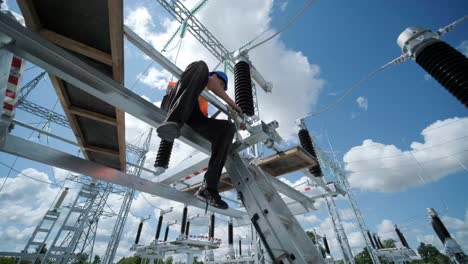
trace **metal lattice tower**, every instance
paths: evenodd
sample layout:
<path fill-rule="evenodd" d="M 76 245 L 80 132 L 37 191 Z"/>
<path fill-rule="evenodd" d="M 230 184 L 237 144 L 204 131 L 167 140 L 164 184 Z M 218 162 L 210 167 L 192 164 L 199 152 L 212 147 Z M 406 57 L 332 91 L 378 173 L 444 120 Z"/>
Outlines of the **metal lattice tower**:
<path fill-rule="evenodd" d="M 331 197 L 326 197 L 325 199 L 330 215 L 332 223 L 333 228 L 336 235 L 337 240 L 342 252 L 345 264 L 353 264 L 355 263 L 351 248 L 346 234 L 338 211 L 334 199 Z"/>
<path fill-rule="evenodd" d="M 41 260 L 41 263 L 47 263 L 51 262 L 60 263 L 69 263 L 67 262 L 75 257 L 73 253 L 83 232 L 83 231 L 90 219 L 89 218 L 90 212 L 98 194 L 98 188 L 93 181 L 90 185 L 83 185 L 81 189 L 69 209 L 63 223 L 55 237 L 48 251 Z M 73 221 L 75 217 L 77 220 Z"/>
<path fill-rule="evenodd" d="M 110 239 L 103 259 L 102 264 L 112 264 L 114 258 L 118 247 L 130 208 L 135 194 L 135 190 L 128 188 L 124 196 L 122 204 Z M 138 167 L 133 167 L 131 166 L 127 169 L 128 173 L 135 175 L 138 177 L 140 177 L 142 171 L 141 167 L 143 167 L 146 159 L 146 155 L 149 149 L 152 133 L 152 128 L 151 128 L 146 138 L 140 151 L 133 152 L 137 157 L 137 161 Z"/>
<path fill-rule="evenodd" d="M 378 257 L 367 235 L 368 229 L 365 223 L 361 212 L 353 193 L 351 189 L 345 173 L 340 165 L 336 162 L 336 158 L 334 159 L 330 158 L 327 154 L 315 145 L 315 149 L 318 157 L 321 163 L 322 164 L 326 165 L 335 176 L 340 184 L 346 192 L 353 211 L 358 225 L 362 235 L 365 241 L 367 249 L 372 260 L 373 264 L 380 264 Z"/>
<path fill-rule="evenodd" d="M 60 247 L 64 248 L 64 245 L 70 244 L 67 248 L 69 252 L 63 252 L 63 255 L 69 255 L 74 252 L 77 253 L 84 253 L 88 254 L 90 261 L 92 257 L 95 238 L 99 219 L 104 213 L 103 209 L 107 201 L 108 196 L 112 192 L 114 188 L 112 184 L 99 182 L 97 185 L 99 189 L 96 198 L 90 207 L 89 215 L 80 217 L 75 224 L 77 228 L 83 223 L 83 230 L 79 236 L 75 239 L 75 232 L 70 232 L 66 233 L 65 237 L 62 241 Z M 38 84 L 45 74 L 44 72 L 34 78 L 23 87 L 19 98 L 17 107 L 22 110 L 59 125 L 69 128 L 70 124 L 65 116 L 32 102 L 27 100 L 28 95 Z M 114 229 L 122 231 L 123 226 L 125 223 L 134 193 L 132 190 L 126 190 L 123 201 L 122 208 L 127 208 L 120 212 Z M 126 144 L 126 149 L 128 153 L 138 157 L 138 163 L 140 167 L 144 165 L 144 158 L 149 148 L 149 142 L 151 138 L 152 131 L 151 130 L 144 144 L 147 147 L 143 149 L 131 144 Z M 115 256 L 115 249 L 117 248 L 121 234 L 117 236 L 113 234 L 109 243 L 110 248 L 114 248 L 113 253 Z M 141 175 L 141 169 L 131 167 L 127 172 L 134 173 L 138 171 Z M 83 184 L 90 184 L 87 180 L 80 179 L 76 181 Z M 106 253 L 104 260 L 109 259 L 112 264 L 113 256 L 111 259 Z M 43 228 L 39 230 L 45 231 Z M 87 221 L 82 220 L 87 219 Z"/>
<path fill-rule="evenodd" d="M 81 254 L 87 254 L 89 260 L 91 263 L 93 252 L 94 243 L 95 241 L 97 228 L 99 220 L 102 215 L 104 211 L 104 207 L 107 201 L 108 197 L 112 190 L 113 186 L 111 183 L 102 182 L 97 184 L 98 189 L 98 193 L 91 206 L 88 216 L 81 215 L 75 223 L 75 227 L 78 228 L 82 224 L 84 225 L 83 230 L 76 241 L 72 248 L 70 253 Z M 69 232 L 64 240 L 62 244 L 66 245 L 68 242 L 73 240 L 74 236 L 74 232 Z M 98 186 L 100 183 L 104 186 Z M 84 223 L 80 222 L 84 221 Z"/>

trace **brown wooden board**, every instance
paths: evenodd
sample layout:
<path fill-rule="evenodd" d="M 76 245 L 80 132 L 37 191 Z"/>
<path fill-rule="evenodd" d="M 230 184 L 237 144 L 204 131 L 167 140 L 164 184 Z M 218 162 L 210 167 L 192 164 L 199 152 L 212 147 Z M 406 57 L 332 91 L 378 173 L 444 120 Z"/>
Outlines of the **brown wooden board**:
<path fill-rule="evenodd" d="M 288 150 L 270 156 L 263 159 L 257 163 L 257 166 L 269 174 L 276 177 L 282 175 L 293 172 L 298 170 L 315 166 L 318 164 L 316 159 L 299 147 L 295 147 Z"/>
<path fill-rule="evenodd" d="M 89 0 L 73 1 L 51 0 L 17 0 L 28 28 L 37 32 L 46 39 L 59 46 L 66 49 L 72 54 L 97 70 L 111 77 L 120 83 L 124 83 L 123 54 L 123 0 L 105 0 L 99 1 Z M 125 116 L 123 112 L 95 97 L 54 76 L 50 76 L 62 106 L 83 153 L 86 158 L 104 165 L 123 170 L 126 166 L 125 137 Z"/>

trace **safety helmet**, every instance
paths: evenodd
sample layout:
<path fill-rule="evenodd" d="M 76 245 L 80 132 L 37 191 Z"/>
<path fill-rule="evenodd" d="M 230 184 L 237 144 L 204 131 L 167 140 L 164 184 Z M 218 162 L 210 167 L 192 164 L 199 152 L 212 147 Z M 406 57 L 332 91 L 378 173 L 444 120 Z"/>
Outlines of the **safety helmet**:
<path fill-rule="evenodd" d="M 225 85 L 225 90 L 227 90 L 228 78 L 225 72 L 221 71 L 212 71 L 214 72 L 210 72 L 209 74 L 210 78 L 213 74 L 216 74 L 222 81 L 223 79 L 223 81 Z"/>

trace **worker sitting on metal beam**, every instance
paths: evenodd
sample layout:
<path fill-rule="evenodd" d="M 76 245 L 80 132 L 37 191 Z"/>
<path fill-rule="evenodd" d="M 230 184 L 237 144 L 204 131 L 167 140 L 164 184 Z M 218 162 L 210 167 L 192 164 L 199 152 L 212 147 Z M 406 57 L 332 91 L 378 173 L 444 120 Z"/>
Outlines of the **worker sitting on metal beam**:
<path fill-rule="evenodd" d="M 232 108 L 242 115 L 242 109 L 226 94 L 228 80 L 226 73 L 219 71 L 213 72 L 209 72 L 207 64 L 201 60 L 190 64 L 182 74 L 175 88 L 166 95 L 161 105 L 162 110 L 169 109 L 165 121 L 157 129 L 158 135 L 162 140 L 172 141 L 180 136 L 180 130 L 183 124 L 188 124 L 191 128 L 211 142 L 211 156 L 209 162 L 208 169 L 205 174 L 203 186 L 195 193 L 196 197 L 210 205 L 222 209 L 228 209 L 228 204 L 221 199 L 218 190 L 218 182 L 228 154 L 229 149 L 236 131 L 235 125 L 228 120 L 222 120 L 205 117 L 198 105 L 198 98 L 205 88 L 211 91 L 227 103 Z"/>

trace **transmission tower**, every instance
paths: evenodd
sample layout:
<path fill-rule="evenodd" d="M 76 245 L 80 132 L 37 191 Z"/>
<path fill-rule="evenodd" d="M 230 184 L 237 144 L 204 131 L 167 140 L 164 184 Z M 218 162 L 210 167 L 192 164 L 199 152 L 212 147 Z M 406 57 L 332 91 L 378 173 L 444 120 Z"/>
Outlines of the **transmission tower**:
<path fill-rule="evenodd" d="M 103 259 L 102 264 L 112 264 L 119 244 L 126 221 L 135 193 L 135 189 L 128 188 L 124 196 L 122 204 L 112 233 Z M 151 128 L 145 140 L 141 149 L 137 155 L 137 163 L 138 167 L 129 166 L 127 172 L 138 177 L 140 177 L 142 170 L 144 164 L 146 159 L 146 155 L 149 149 L 152 133 L 152 128 Z"/>
<path fill-rule="evenodd" d="M 109 183 L 99 182 L 94 185 L 96 185 L 96 196 L 85 203 L 80 205 L 81 208 L 89 208 L 88 214 L 81 214 L 73 225 L 66 226 L 63 234 L 64 238 L 56 248 L 63 249 L 58 255 L 73 257 L 78 255 L 72 255 L 73 251 L 75 253 L 87 254 L 91 262 L 98 223 L 101 216 L 105 216 L 110 217 L 114 215 L 104 213 L 104 207 L 107 201 L 109 194 L 114 191 L 114 186 Z M 48 120 L 53 123 L 69 128 L 70 124 L 65 116 L 32 102 L 27 100 L 27 97 L 30 93 L 44 77 L 45 72 L 42 72 L 22 87 L 17 106 L 20 109 L 34 115 Z M 104 261 L 109 260 L 111 264 L 121 236 L 122 229 L 125 223 L 134 194 L 133 190 L 127 189 L 124 196 L 122 207 L 119 213 L 116 225 L 107 249 Z M 126 144 L 127 153 L 137 156 L 137 163 L 141 168 L 144 164 L 145 158 L 149 148 L 149 143 L 151 139 L 152 130 L 151 129 L 144 143 L 145 149 L 131 144 Z M 141 169 L 134 167 L 129 167 L 126 172 L 141 175 Z M 84 185 L 90 185 L 89 179 L 81 177 L 76 181 Z M 57 260 L 57 254 L 49 256 Z M 110 249 L 113 253 L 110 255 L 106 254 Z"/>
<path fill-rule="evenodd" d="M 346 192 L 357 223 L 365 242 L 371 258 L 373 264 L 380 264 L 377 254 L 372 246 L 372 244 L 367 235 L 368 231 L 369 231 L 365 223 L 361 212 L 350 186 L 345 173 L 342 168 L 336 160 L 337 157 L 331 158 L 322 150 L 315 144 L 315 148 L 317 152 L 317 155 L 321 163 L 326 165 L 330 170 L 332 174 L 336 177 L 341 186 Z M 329 143 L 331 148 L 330 141 Z"/>
<path fill-rule="evenodd" d="M 325 197 L 327 207 L 329 211 L 332 223 L 333 228 L 336 235 L 337 240 L 343 255 L 343 258 L 346 264 L 353 264 L 355 263 L 351 248 L 346 234 L 338 211 L 333 197 Z"/>

